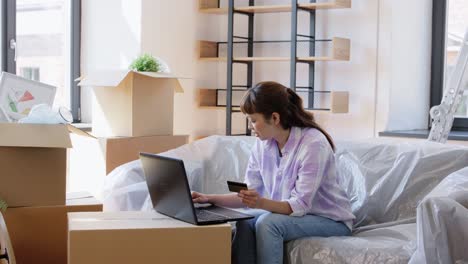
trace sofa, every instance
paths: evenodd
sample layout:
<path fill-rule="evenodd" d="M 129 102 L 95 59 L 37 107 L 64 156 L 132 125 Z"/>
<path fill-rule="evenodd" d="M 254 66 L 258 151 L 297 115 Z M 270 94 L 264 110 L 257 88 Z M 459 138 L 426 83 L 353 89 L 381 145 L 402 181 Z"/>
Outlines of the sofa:
<path fill-rule="evenodd" d="M 468 238 L 468 167 L 468 148 L 424 141 L 407 143 L 378 138 L 369 140 L 336 142 L 337 148 L 335 154 L 340 183 L 347 193 L 350 200 L 355 219 L 352 236 L 323 238 L 309 237 L 287 242 L 285 248 L 285 262 L 292 263 L 468 263 L 468 254 L 464 248 Z M 226 180 L 243 181 L 244 175 L 251 149 L 256 139 L 252 137 L 241 137 L 212 136 L 160 154 L 162 155 L 182 159 L 186 168 L 189 184 L 192 190 L 208 193 L 228 193 Z M 136 160 L 118 167 L 107 176 L 102 193 L 104 211 L 153 210 L 140 162 Z"/>

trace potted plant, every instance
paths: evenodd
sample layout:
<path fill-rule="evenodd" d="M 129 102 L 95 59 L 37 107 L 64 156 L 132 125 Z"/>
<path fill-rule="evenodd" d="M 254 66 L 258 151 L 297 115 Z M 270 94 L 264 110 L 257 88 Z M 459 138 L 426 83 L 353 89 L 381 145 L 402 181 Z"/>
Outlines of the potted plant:
<path fill-rule="evenodd" d="M 129 68 L 132 70 L 136 71 L 145 72 L 157 72 L 168 73 L 170 72 L 169 68 L 165 62 L 158 58 L 156 58 L 149 54 L 143 54 L 136 58 L 131 64 Z"/>
<path fill-rule="evenodd" d="M 8 207 L 6 202 L 2 199 L 0 197 L 0 211 L 2 212 L 6 211 L 7 207 Z"/>

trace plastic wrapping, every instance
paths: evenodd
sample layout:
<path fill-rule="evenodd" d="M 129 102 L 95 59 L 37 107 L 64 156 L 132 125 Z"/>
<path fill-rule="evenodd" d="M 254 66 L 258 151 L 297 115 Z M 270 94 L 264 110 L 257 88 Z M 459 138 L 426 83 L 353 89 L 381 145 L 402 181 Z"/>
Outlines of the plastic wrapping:
<path fill-rule="evenodd" d="M 424 253 L 435 248 L 445 250 L 444 254 L 455 260 L 463 259 L 465 252 L 454 251 L 448 245 L 459 243 L 455 248 L 463 247 L 463 240 L 456 240 L 462 238 L 466 240 L 466 231 L 457 233 L 455 229 L 466 230 L 466 209 L 457 202 L 460 198 L 460 192 L 465 190 L 460 180 L 446 176 L 468 166 L 468 148 L 423 141 L 419 142 L 403 143 L 382 139 L 350 142 L 337 142 L 336 159 L 340 182 L 350 198 L 353 212 L 356 216 L 355 229 L 352 237 L 306 238 L 288 242 L 287 246 L 286 259 L 292 263 L 407 263 L 419 245 L 411 263 L 425 263 Z M 234 137 L 212 136 L 161 154 L 184 159 L 190 186 L 193 190 L 209 193 L 228 193 L 226 180 L 242 181 L 249 156 L 255 137 Z M 142 170 L 139 160 L 120 166 L 107 176 L 103 194 L 105 211 L 142 210 L 151 210 L 152 208 Z M 450 192 L 458 198 L 439 198 L 444 195 L 447 197 Z M 440 231 L 448 234 L 440 237 L 432 237 Z M 418 209 L 416 224 L 416 208 L 427 195 L 427 197 Z M 444 262 L 446 258 L 436 263 L 456 263 Z M 468 181 L 465 170 L 455 174 L 464 173 Z"/>
<path fill-rule="evenodd" d="M 305 238 L 291 241 L 286 244 L 286 257 L 287 263 L 305 264 L 324 263 L 354 263 L 358 264 L 379 263 L 386 263 L 390 264 L 399 263 L 407 263 L 412 254 L 415 249 L 416 229 L 415 223 L 374 229 L 359 233 L 349 237 L 309 238 Z"/>
<path fill-rule="evenodd" d="M 451 173 L 468 165 L 468 148 L 424 141 L 418 142 L 400 143 L 389 140 L 373 139 L 373 140 L 350 142 L 341 142 L 336 153 L 337 167 L 341 178 L 341 182 L 351 200 L 352 210 L 356 217 L 355 226 L 361 226 L 389 222 L 416 217 L 416 208 L 420 201 L 441 181 Z"/>
<path fill-rule="evenodd" d="M 255 141 L 255 137 L 234 137 L 212 136 L 160 154 L 164 156 L 182 159 L 184 163 L 187 174 L 189 185 L 192 190 L 208 193 L 228 193 L 226 180 L 243 181 L 244 175 L 251 149 Z M 137 160 L 121 166 L 112 171 L 105 179 L 102 195 L 103 199 L 104 211 L 117 211 L 148 210 L 152 209 L 148 191 L 140 161 Z"/>
<path fill-rule="evenodd" d="M 452 174 L 443 180 L 432 192 L 428 194 L 424 200 L 417 208 L 417 226 L 418 230 L 417 249 L 409 263 L 413 264 L 426 263 L 430 264 L 434 263 L 468 263 L 468 253 L 467 249 L 468 233 L 468 168 L 465 168 Z"/>

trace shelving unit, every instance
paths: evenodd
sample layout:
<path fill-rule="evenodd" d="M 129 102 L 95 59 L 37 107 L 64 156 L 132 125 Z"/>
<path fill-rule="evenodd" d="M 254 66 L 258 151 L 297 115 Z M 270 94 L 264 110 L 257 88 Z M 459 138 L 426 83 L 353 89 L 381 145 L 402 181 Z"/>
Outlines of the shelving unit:
<path fill-rule="evenodd" d="M 252 87 L 253 63 L 265 61 L 280 62 L 290 62 L 290 89 L 308 93 L 308 110 L 321 111 L 328 111 L 332 113 L 348 113 L 348 92 L 326 91 L 318 91 L 314 90 L 315 61 L 350 61 L 350 39 L 335 37 L 331 39 L 315 39 L 315 10 L 326 9 L 351 8 L 351 0 L 340 0 L 318 3 L 314 0 L 310 0 L 310 3 L 298 3 L 298 0 L 291 0 L 291 5 L 273 5 L 255 6 L 254 0 L 249 0 L 249 6 L 234 6 L 234 0 L 228 0 L 228 7 L 219 7 L 219 0 L 199 0 L 199 12 L 209 14 L 227 14 L 228 20 L 227 41 L 216 42 L 203 40 L 199 41 L 199 57 L 200 61 L 217 62 L 227 62 L 227 80 L 226 89 L 200 89 L 200 107 L 207 108 L 226 109 L 226 135 L 232 135 L 232 114 L 240 111 L 238 107 L 232 104 L 232 98 L 233 92 L 241 91 L 245 92 L 248 88 Z M 253 32 L 254 26 L 254 15 L 266 13 L 280 13 L 283 12 L 291 12 L 291 40 L 255 40 Z M 268 43 L 291 43 L 290 57 L 274 57 L 266 56 L 262 57 L 254 56 L 253 51 L 254 44 L 265 44 Z M 233 36 L 234 18 L 236 14 L 248 16 L 248 27 L 247 36 Z M 233 66 L 236 63 L 247 65 L 247 80 L 246 85 L 233 85 Z M 309 12 L 310 22 L 309 35 L 297 34 L 297 20 L 299 11 Z M 296 86 L 296 70 L 298 62 L 308 64 L 308 86 Z M 318 93 L 330 95 L 330 108 L 314 108 L 314 96 Z M 327 55 L 315 56 L 315 42 L 331 42 L 331 51 Z M 309 56 L 297 56 L 297 42 L 307 42 L 309 46 Z M 247 45 L 247 56 L 233 56 L 234 44 L 239 45 Z M 218 104 L 220 91 L 226 92 L 226 104 Z M 224 57 L 219 55 L 220 45 L 227 45 L 227 53 Z M 246 136 L 250 134 L 246 120 Z M 298 37 L 307 39 L 299 41 Z M 237 42 L 233 39 L 242 39 Z M 246 89 L 233 89 L 238 87 Z"/>

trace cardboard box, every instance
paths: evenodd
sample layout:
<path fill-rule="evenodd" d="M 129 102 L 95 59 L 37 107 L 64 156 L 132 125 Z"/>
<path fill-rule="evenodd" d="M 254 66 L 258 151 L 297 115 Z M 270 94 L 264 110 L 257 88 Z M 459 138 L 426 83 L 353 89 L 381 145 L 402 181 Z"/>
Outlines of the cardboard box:
<path fill-rule="evenodd" d="M 76 212 L 102 211 L 102 204 L 91 196 L 86 197 L 67 199 L 67 206 L 22 207 L 16 208 L 8 208 L 4 214 L 4 216 L 10 236 L 15 257 L 18 264 L 47 264 L 56 263 L 61 264 L 67 262 L 67 241 L 68 231 L 67 212 Z"/>
<path fill-rule="evenodd" d="M 125 136 L 173 135 L 173 129 L 174 97 L 174 92 L 184 92 L 177 77 L 168 74 L 144 72 L 124 71 L 113 71 L 111 72 L 96 72 L 83 77 L 78 85 L 83 86 L 89 86 L 93 87 L 94 94 L 92 119 L 93 134 L 100 137 Z"/>
<path fill-rule="evenodd" d="M 205 264 L 212 263 L 230 263 L 231 241 L 231 226 L 227 224 L 204 226 L 197 226 L 173 219 L 154 212 L 117 212 L 113 213 L 106 212 L 102 213 L 69 213 L 68 264 L 119 264 L 136 263 L 140 264 L 169 263 L 188 263 L 192 264 L 201 263 Z"/>
<path fill-rule="evenodd" d="M 188 143 L 188 136 L 183 135 L 173 136 L 124 137 L 118 138 L 103 138 L 95 139 L 72 135 L 72 142 L 75 147 L 70 150 L 69 173 L 68 184 L 76 189 L 82 189 L 94 191 L 99 191 L 99 186 L 93 183 L 104 181 L 104 177 L 117 167 L 123 164 L 139 159 L 139 152 L 161 153 L 178 147 Z"/>
<path fill-rule="evenodd" d="M 30 206 L 65 205 L 65 196 L 67 165 L 67 149 L 72 147 L 69 132 L 86 134 L 72 126 L 64 125 L 47 125 L 4 123 L 0 123 L 0 197 L 8 203 L 9 207 Z"/>
<path fill-rule="evenodd" d="M 167 151 L 178 147 L 188 143 L 188 135 L 177 135 L 175 136 L 156 136 L 134 137 L 99 138 L 99 142 L 101 147 L 102 153 L 105 159 L 106 175 L 119 166 L 128 162 L 139 159 L 139 152 L 159 153 Z"/>

